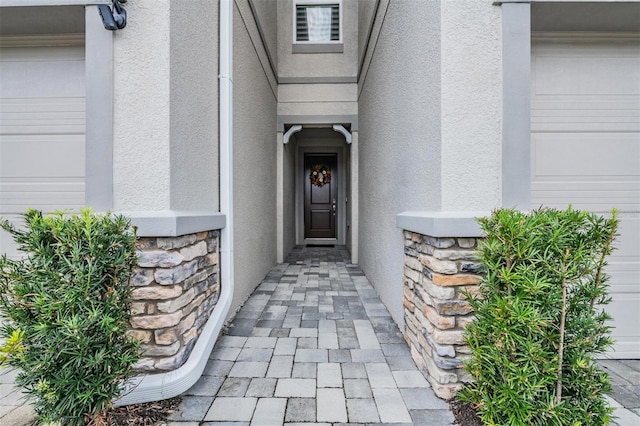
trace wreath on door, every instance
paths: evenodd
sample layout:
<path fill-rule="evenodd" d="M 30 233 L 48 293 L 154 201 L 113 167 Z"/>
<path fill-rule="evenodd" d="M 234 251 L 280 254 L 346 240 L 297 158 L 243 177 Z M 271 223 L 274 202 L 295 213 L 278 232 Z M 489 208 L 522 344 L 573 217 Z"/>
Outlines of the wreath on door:
<path fill-rule="evenodd" d="M 310 175 L 311 184 L 315 186 L 320 187 L 330 183 L 331 179 L 331 174 L 330 169 L 325 166 L 326 165 L 318 164 L 312 167 Z"/>

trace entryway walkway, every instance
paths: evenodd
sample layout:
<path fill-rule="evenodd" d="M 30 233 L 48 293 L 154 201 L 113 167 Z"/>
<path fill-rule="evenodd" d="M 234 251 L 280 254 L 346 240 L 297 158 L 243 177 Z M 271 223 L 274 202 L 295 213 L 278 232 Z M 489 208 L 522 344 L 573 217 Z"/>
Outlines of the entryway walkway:
<path fill-rule="evenodd" d="M 283 264 L 276 265 L 236 315 L 227 332 L 216 345 L 201 380 L 183 395 L 179 410 L 170 417 L 169 426 L 258 425 L 296 425 L 376 424 L 450 426 L 454 420 L 447 403 L 437 398 L 415 365 L 400 331 L 359 267 L 349 264 L 349 252 L 344 248 L 296 247 Z M 611 403 L 618 418 L 611 426 L 640 425 L 640 360 L 601 360 L 600 364 L 610 375 L 613 387 Z M 14 386 L 15 370 L 0 370 L 0 426 L 30 426 L 34 418 L 33 408 L 25 404 L 20 390 Z"/>
<path fill-rule="evenodd" d="M 184 394 L 179 411 L 172 416 L 170 426 L 185 426 L 230 424 L 239 425 L 324 424 L 409 424 L 439 426 L 452 425 L 454 420 L 447 403 L 437 398 L 413 361 L 399 329 L 358 266 L 349 264 L 350 256 L 346 248 L 296 247 L 283 264 L 276 265 L 236 315 L 226 335 L 217 343 L 203 376 L 195 386 Z"/>

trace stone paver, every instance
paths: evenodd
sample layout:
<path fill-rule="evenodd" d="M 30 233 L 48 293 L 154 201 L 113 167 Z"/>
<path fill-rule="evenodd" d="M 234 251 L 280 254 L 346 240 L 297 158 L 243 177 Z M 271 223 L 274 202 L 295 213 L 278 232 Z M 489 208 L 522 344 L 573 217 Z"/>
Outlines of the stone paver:
<path fill-rule="evenodd" d="M 362 272 L 356 265 L 349 264 L 349 254 L 344 247 L 326 248 L 297 246 L 284 263 L 276 265 L 237 313 L 228 330 L 217 342 L 201 379 L 183 395 L 179 410 L 170 416 L 167 426 L 262 425 L 296 425 L 379 424 L 449 426 L 455 421 L 447 403 L 436 397 L 427 381 L 414 363 L 402 334 Z M 640 360 L 620 361 L 602 360 L 600 364 L 612 377 L 613 393 L 610 402 L 618 418 L 614 425 L 640 424 Z M 15 371 L 0 370 L 0 425 L 31 425 L 34 418 L 33 410 L 18 399 L 19 393 L 14 387 Z"/>

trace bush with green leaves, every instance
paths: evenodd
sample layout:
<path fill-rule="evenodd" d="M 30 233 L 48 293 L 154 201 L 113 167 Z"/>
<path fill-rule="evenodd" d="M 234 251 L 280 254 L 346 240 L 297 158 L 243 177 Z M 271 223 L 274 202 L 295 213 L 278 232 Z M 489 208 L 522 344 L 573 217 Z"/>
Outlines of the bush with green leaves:
<path fill-rule="evenodd" d="M 3 256 L 0 260 L 0 310 L 3 316 L 0 334 L 6 341 L 2 360 L 8 365 L 19 369 L 16 382 L 33 402 L 36 413 L 42 422 L 60 421 L 63 425 L 80 425 L 98 417 L 122 391 L 122 384 L 129 376 L 133 365 L 139 358 L 139 343 L 128 336 L 131 302 L 131 290 L 128 284 L 132 268 L 136 264 L 135 243 L 135 230 L 128 219 L 121 216 L 95 214 L 87 208 L 78 214 L 61 214 L 46 215 L 31 209 L 24 215 L 25 227 L 19 229 L 3 219 L 0 226 L 11 234 L 25 257 L 16 261 Z"/>
<path fill-rule="evenodd" d="M 612 244 L 617 228 L 616 211 L 610 219 L 570 208 L 566 210 L 542 209 L 527 213 L 506 209 L 497 210 L 489 217 L 478 220 L 487 237 L 478 250 L 487 274 L 481 283 L 479 296 L 467 295 L 475 312 L 475 321 L 466 328 L 465 337 L 471 351 L 471 356 L 465 367 L 475 380 L 459 393 L 458 397 L 475 405 L 483 422 L 488 425 L 568 425 L 573 426 L 606 425 L 612 413 L 603 395 L 610 391 L 609 377 L 594 364 L 594 356 L 601 354 L 611 346 L 609 315 L 602 309 L 610 300 L 607 291 L 606 258 L 612 251 Z"/>

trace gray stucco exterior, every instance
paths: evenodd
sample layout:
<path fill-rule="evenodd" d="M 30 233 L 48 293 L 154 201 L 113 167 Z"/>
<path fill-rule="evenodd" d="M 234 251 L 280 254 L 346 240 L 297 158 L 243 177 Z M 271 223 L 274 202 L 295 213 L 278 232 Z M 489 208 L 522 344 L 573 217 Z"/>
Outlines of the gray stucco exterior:
<path fill-rule="evenodd" d="M 499 207 L 531 208 L 531 34 L 552 38 L 571 32 L 604 34 L 606 38 L 622 34 L 637 40 L 640 1 L 595 1 L 341 0 L 342 42 L 338 52 L 294 48 L 294 0 L 137 0 L 126 3 L 129 18 L 126 28 L 112 33 L 103 28 L 95 5 L 111 3 L 105 0 L 3 0 L 0 18 L 0 49 L 48 38 L 46 45 L 59 44 L 68 36 L 84 40 L 86 100 L 86 204 L 103 211 L 112 209 L 133 216 L 142 237 L 159 238 L 220 231 L 220 269 L 232 261 L 231 284 L 220 274 L 222 293 L 232 284 L 227 320 L 241 306 L 275 263 L 283 260 L 296 244 L 304 244 L 303 185 L 306 178 L 303 157 L 305 152 L 337 153 L 339 185 L 337 238 L 320 240 L 321 244 L 345 243 L 399 326 L 404 326 L 403 281 L 406 231 L 434 238 L 481 238 L 475 219 Z M 222 116 L 232 114 L 231 164 L 225 164 Z M 222 77 L 224 36 L 232 36 L 233 75 Z M 232 33 L 222 34 L 221 4 L 233 8 Z M 229 105 L 218 81 L 229 77 L 234 92 Z M 225 187 L 225 167 L 232 165 L 230 188 Z M 233 200 L 231 214 L 224 212 L 226 196 Z M 223 237 L 232 228 L 232 246 Z M 294 126 L 302 126 L 297 133 L 287 133 Z M 336 124 L 345 132 L 333 131 Z"/>

